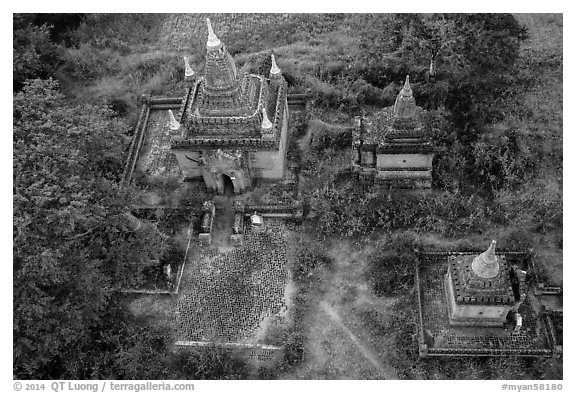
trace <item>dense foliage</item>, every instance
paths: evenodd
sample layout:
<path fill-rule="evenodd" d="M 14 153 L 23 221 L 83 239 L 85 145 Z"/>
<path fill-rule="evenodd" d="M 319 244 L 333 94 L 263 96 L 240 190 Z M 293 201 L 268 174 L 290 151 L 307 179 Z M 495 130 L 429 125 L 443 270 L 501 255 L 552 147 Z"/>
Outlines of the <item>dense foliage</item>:
<path fill-rule="evenodd" d="M 172 358 L 166 332 L 152 330 L 130 316 L 114 289 L 134 286 L 142 281 L 146 272 L 146 261 L 163 247 L 163 240 L 154 229 L 134 232 L 128 229 L 123 218 L 129 202 L 129 194 L 118 186 L 126 126 L 106 108 L 88 105 L 76 106 L 67 104 L 53 80 L 30 80 L 14 98 L 14 129 L 13 140 L 14 162 L 14 375 L 23 379 L 71 379 L 216 378 L 240 375 L 241 369 L 225 354 L 212 349 L 179 364 Z M 206 356 L 221 360 L 203 366 Z"/>
<path fill-rule="evenodd" d="M 375 244 L 375 246 L 368 256 L 369 269 L 366 273 L 367 281 L 372 284 L 373 289 L 377 296 L 400 295 L 411 292 L 414 287 L 414 275 L 417 259 L 417 242 L 414 237 L 406 233 L 400 233 L 389 237 L 383 238 Z"/>
<path fill-rule="evenodd" d="M 84 352 L 83 347 L 90 344 L 95 326 L 101 323 L 101 315 L 109 303 L 109 289 L 125 280 L 138 279 L 137 275 L 126 273 L 157 246 L 159 240 L 144 234 L 140 236 L 125 232 L 120 224 L 127 197 L 118 187 L 117 181 L 121 168 L 123 137 L 126 129 L 122 122 L 112 119 L 108 109 L 89 106 L 67 106 L 54 81 L 34 80 L 26 83 L 23 90 L 14 96 L 14 131 L 13 138 L 14 166 L 14 301 L 15 370 L 17 375 L 42 378 L 56 377 L 70 368 L 76 354 Z"/>
<path fill-rule="evenodd" d="M 50 27 L 45 24 L 38 25 L 34 24 L 29 16 L 23 15 L 14 15 L 14 22 L 13 45 L 13 85 L 15 91 L 20 90 L 27 79 L 40 77 L 45 78 L 53 74 L 61 56 L 61 48 L 50 39 Z"/>
<path fill-rule="evenodd" d="M 363 236 L 374 232 L 387 234 L 369 256 L 368 279 L 379 296 L 397 295 L 410 289 L 415 238 L 400 233 L 405 230 L 455 237 L 504 226 L 515 228 L 504 242 L 522 250 L 532 245 L 535 232 L 560 231 L 556 244 L 562 249 L 562 51 L 551 49 L 521 53 L 528 33 L 511 14 L 355 15 L 228 15 L 213 16 L 222 38 L 242 69 L 266 76 L 270 59 L 264 51 L 273 50 L 293 92 L 310 91 L 315 97 L 312 114 L 337 113 L 344 127 L 305 118 L 298 119 L 288 155 L 297 166 L 309 219 L 302 229 L 325 236 Z M 131 316 L 121 299 L 110 293 L 119 286 L 139 286 L 147 272 L 144 261 L 157 253 L 162 242 L 155 231 L 130 232 L 123 218 L 132 195 L 117 186 L 130 133 L 128 123 L 135 121 L 137 98 L 142 93 L 182 95 L 183 54 L 201 71 L 204 42 L 203 18 L 147 14 L 86 15 L 30 14 L 14 16 L 13 46 L 14 290 L 14 375 L 19 378 L 145 379 L 156 378 L 244 378 L 248 373 L 244 365 L 216 347 L 207 351 L 171 353 L 169 333 Z M 434 192 L 427 195 L 371 192 L 346 172 L 350 117 L 392 105 L 406 74 L 410 75 L 417 104 L 429 110 L 425 120 L 435 143 Z M 322 285 L 320 271 L 330 270 L 332 262 L 319 243 L 303 237 L 295 240 L 294 276 L 297 286 L 294 323 L 286 338 L 286 367 L 299 363 L 305 356 L 304 315 L 310 308 L 312 294 Z M 507 378 L 510 367 L 522 367 L 525 363 L 474 362 L 422 365 L 411 352 L 399 354 L 399 366 L 409 378 L 443 378 L 449 366 L 454 377 L 467 377 L 465 367 L 472 367 L 474 378 Z M 397 348 L 415 349 L 409 311 L 398 309 L 389 329 L 398 331 Z M 190 188 L 180 199 L 193 206 L 205 197 Z M 299 149 L 295 139 L 308 133 L 313 138 L 309 149 Z M 160 186 L 163 201 L 169 202 L 173 183 Z"/>
<path fill-rule="evenodd" d="M 394 192 L 386 193 L 371 192 L 357 180 L 348 180 L 342 183 L 335 179 L 324 184 L 310 195 L 309 204 L 317 229 L 327 236 L 334 234 L 345 236 L 365 235 L 380 230 L 391 231 L 409 228 L 417 232 L 435 232 L 450 236 L 481 230 L 491 223 L 505 223 L 505 217 L 499 212 L 499 206 L 474 195 L 468 196 L 446 192 L 438 192 L 431 195 L 427 194 Z"/>

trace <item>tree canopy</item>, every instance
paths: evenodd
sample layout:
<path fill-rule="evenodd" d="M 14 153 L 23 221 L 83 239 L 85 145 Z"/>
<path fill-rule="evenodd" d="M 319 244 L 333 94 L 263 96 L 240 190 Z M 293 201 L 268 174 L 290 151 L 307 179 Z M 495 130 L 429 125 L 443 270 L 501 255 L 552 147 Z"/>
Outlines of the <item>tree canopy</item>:
<path fill-rule="evenodd" d="M 75 106 L 67 104 L 53 80 L 30 80 L 14 98 L 13 168 L 14 172 L 13 208 L 14 242 L 14 355 L 16 375 L 55 378 L 83 348 L 91 343 L 94 326 L 101 323 L 101 315 L 110 302 L 110 290 L 128 280 L 138 280 L 137 275 L 125 273 L 132 270 L 158 246 L 160 240 L 149 233 L 132 233 L 121 226 L 129 195 L 118 186 L 126 125 L 113 117 L 108 109 L 95 106 Z"/>

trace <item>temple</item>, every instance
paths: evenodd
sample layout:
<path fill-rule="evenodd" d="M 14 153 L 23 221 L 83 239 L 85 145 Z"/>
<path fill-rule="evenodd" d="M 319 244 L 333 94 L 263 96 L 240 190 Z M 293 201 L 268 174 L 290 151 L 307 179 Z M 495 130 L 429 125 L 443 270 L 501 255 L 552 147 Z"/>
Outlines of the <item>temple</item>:
<path fill-rule="evenodd" d="M 526 273 L 508 265 L 505 256 L 498 256 L 495 250 L 496 242 L 492 241 L 488 249 L 478 256 L 463 255 L 450 257 L 445 278 L 445 286 L 446 296 L 449 312 L 449 320 L 452 325 L 497 326 L 504 326 L 509 316 L 516 320 L 519 307 L 526 297 L 525 280 Z"/>
<path fill-rule="evenodd" d="M 545 357 L 560 356 L 562 352 L 562 324 L 557 322 L 562 319 L 562 288 L 542 287 L 542 294 L 537 289 L 539 280 L 532 269 L 531 252 L 506 250 L 497 252 L 496 242 L 492 241 L 487 250 L 481 253 L 465 251 L 433 251 L 419 253 L 415 277 L 417 297 L 419 341 L 419 353 L 421 357 L 436 356 L 502 356 Z M 529 271 L 531 283 L 536 285 L 526 285 Z"/>
<path fill-rule="evenodd" d="M 394 105 L 385 108 L 372 117 L 357 117 L 353 132 L 352 151 L 353 166 L 359 173 L 362 179 L 368 183 L 389 188 L 431 188 L 432 182 L 432 169 L 433 149 L 425 130 L 421 116 L 426 112 L 420 107 L 416 106 L 409 80 L 407 75 L 405 83 L 398 95 Z"/>
<path fill-rule="evenodd" d="M 254 179 L 277 180 L 284 178 L 288 121 L 287 85 L 273 55 L 271 68 L 268 77 L 251 74 L 239 75 L 233 59 L 216 35 L 207 19 L 208 33 L 206 58 L 203 75 L 198 75 L 185 58 L 185 79 L 187 86 L 187 92 L 176 120 L 171 120 L 171 129 L 179 124 L 179 131 L 171 137 L 170 148 L 175 155 L 184 180 L 199 178 L 203 179 L 208 189 L 222 193 L 227 182 L 231 183 L 235 193 L 240 193 L 252 187 Z"/>

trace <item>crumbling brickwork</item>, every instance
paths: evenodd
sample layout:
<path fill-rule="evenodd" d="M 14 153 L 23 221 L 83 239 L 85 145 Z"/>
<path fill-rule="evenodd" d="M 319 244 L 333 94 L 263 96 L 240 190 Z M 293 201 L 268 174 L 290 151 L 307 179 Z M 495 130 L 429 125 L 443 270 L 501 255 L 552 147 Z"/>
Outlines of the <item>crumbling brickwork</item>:
<path fill-rule="evenodd" d="M 444 285 L 447 262 L 446 258 L 440 258 L 423 263 L 417 268 L 416 282 L 419 299 L 418 303 L 420 318 L 421 355 L 456 356 L 500 356 L 505 355 L 528 356 L 552 356 L 552 345 L 548 331 L 543 321 L 534 311 L 529 296 L 520 307 L 519 311 L 523 317 L 523 327 L 519 334 L 512 334 L 512 330 L 501 327 L 482 327 L 454 326 L 450 325 Z"/>
<path fill-rule="evenodd" d="M 170 142 L 174 132 L 170 130 L 169 123 L 168 111 L 152 108 L 147 122 L 146 132 L 148 133 L 146 142 L 139 163 L 140 169 L 151 176 L 180 176 L 180 173 L 175 155 L 170 150 Z"/>

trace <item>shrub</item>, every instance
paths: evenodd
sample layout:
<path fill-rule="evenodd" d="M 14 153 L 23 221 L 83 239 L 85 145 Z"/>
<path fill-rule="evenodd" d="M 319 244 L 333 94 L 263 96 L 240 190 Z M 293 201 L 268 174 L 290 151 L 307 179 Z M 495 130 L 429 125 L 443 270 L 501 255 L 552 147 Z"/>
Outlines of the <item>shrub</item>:
<path fill-rule="evenodd" d="M 90 43 L 83 43 L 77 48 L 68 48 L 65 54 L 65 62 L 64 69 L 67 74 L 79 80 L 86 81 L 93 80 L 100 76 L 118 72 L 119 70 L 118 64 L 119 58 L 117 53 L 107 48 L 100 50 L 96 48 Z"/>
<path fill-rule="evenodd" d="M 13 37 L 13 86 L 15 91 L 19 91 L 24 86 L 24 82 L 28 79 L 41 78 L 47 78 L 53 76 L 56 69 L 62 60 L 63 52 L 62 48 L 54 43 L 50 38 L 52 31 L 52 27 L 46 25 L 36 26 L 31 23 L 33 18 L 30 14 L 14 14 Z"/>
<path fill-rule="evenodd" d="M 442 192 L 433 192 L 426 194 L 403 192 L 367 192 L 357 180 L 349 180 L 342 183 L 341 176 L 334 172 L 325 183 L 316 184 L 318 188 L 309 193 L 309 202 L 312 214 L 310 219 L 314 221 L 317 229 L 325 235 L 355 236 L 368 234 L 376 230 L 390 231 L 409 228 L 417 232 L 434 232 L 449 236 L 483 229 L 491 223 L 491 203 L 475 195 L 467 196 L 460 193 Z M 316 164 L 312 161 L 309 165 L 314 168 Z M 307 169 L 303 164 L 303 170 Z"/>
<path fill-rule="evenodd" d="M 498 246 L 502 249 L 518 251 L 526 251 L 533 247 L 534 241 L 534 237 L 527 229 L 519 227 L 513 227 L 513 229 L 502 236 L 498 240 L 499 245 Z"/>
<path fill-rule="evenodd" d="M 325 253 L 325 249 L 317 242 L 306 237 L 300 236 L 295 239 L 294 245 L 295 251 L 293 271 L 294 277 L 297 283 L 306 285 L 318 280 L 318 267 L 324 267 L 331 268 L 333 263 L 332 259 Z"/>
<path fill-rule="evenodd" d="M 349 149 L 352 143 L 352 136 L 351 129 L 347 128 L 334 127 L 320 121 L 315 120 L 310 122 L 309 128 L 310 126 L 313 137 L 312 148 L 317 151 L 320 151 L 328 149 L 340 150 L 345 149 Z"/>
<path fill-rule="evenodd" d="M 298 114 L 294 115 L 291 115 L 291 119 L 294 132 L 291 136 L 291 141 L 302 137 L 306 134 L 308 127 L 309 121 L 308 116 Z"/>
<path fill-rule="evenodd" d="M 379 296 L 385 296 L 402 294 L 411 291 L 414 285 L 414 271 L 416 264 L 417 258 L 415 249 L 417 245 L 416 241 L 413 235 L 404 232 L 380 240 L 368 256 L 368 260 L 367 281 L 371 283 L 375 292 Z"/>

